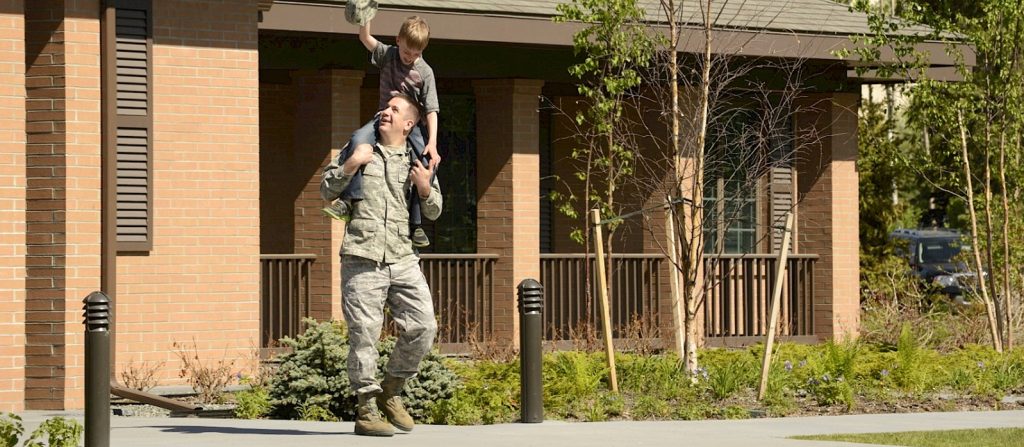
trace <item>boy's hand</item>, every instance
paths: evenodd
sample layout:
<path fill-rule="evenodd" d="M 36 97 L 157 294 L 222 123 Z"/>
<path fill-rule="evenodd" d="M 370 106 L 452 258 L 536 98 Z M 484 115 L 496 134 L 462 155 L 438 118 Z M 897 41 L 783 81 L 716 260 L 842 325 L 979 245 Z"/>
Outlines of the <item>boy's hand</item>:
<path fill-rule="evenodd" d="M 431 185 L 430 185 L 433 169 L 425 168 L 419 160 L 415 160 L 410 172 L 410 179 L 415 186 L 420 197 L 425 198 L 429 196 L 431 191 Z"/>
<path fill-rule="evenodd" d="M 371 145 L 367 144 L 360 144 L 355 149 L 350 157 L 344 162 L 343 171 L 346 175 L 353 175 L 358 169 L 360 167 L 370 162 L 373 157 L 373 150 Z"/>
<path fill-rule="evenodd" d="M 435 170 L 442 160 L 437 151 L 436 143 L 431 143 L 426 145 L 424 149 L 425 155 L 430 156 L 429 167 L 432 171 Z"/>

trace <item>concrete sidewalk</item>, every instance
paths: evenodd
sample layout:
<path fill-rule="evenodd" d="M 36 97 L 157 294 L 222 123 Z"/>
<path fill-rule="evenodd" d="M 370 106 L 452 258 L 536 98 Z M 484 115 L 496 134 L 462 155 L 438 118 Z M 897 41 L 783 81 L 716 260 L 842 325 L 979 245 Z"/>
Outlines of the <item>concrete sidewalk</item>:
<path fill-rule="evenodd" d="M 344 446 L 379 446 L 506 447 L 553 446 L 557 447 L 638 446 L 733 447 L 764 446 L 813 447 L 825 446 L 850 447 L 862 444 L 789 440 L 789 436 L 821 434 L 1010 427 L 1024 427 L 1024 410 L 1008 411 L 861 415 L 733 420 L 646 422 L 572 423 L 549 421 L 539 424 L 509 424 L 485 426 L 418 426 L 410 434 L 398 434 L 392 438 L 370 438 L 354 436 L 352 422 L 330 423 L 293 421 L 186 418 L 152 418 L 112 417 L 111 445 L 121 447 L 172 446 L 215 447 Z M 47 417 L 59 415 L 81 419 L 82 413 L 23 412 L 27 433 Z"/>

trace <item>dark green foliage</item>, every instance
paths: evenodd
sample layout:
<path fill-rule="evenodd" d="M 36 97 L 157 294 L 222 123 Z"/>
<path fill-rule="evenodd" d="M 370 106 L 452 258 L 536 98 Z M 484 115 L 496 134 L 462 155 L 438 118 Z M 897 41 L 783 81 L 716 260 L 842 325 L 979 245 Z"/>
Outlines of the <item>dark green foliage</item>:
<path fill-rule="evenodd" d="M 433 423 L 463 425 L 504 423 L 514 421 L 519 415 L 519 361 L 500 362 L 488 361 L 475 361 L 454 366 L 462 382 L 451 399 L 439 402 L 433 409 Z"/>
<path fill-rule="evenodd" d="M 308 319 L 303 321 L 309 328 L 295 339 L 285 338 L 280 341 L 292 351 L 280 357 L 280 366 L 270 380 L 270 395 L 274 416 L 279 418 L 296 419 L 300 417 L 299 409 L 313 405 L 318 405 L 327 409 L 333 414 L 351 420 L 356 402 L 354 392 L 350 389 L 345 367 L 349 350 L 345 333 L 340 323 L 334 322 L 318 322 Z"/>
<path fill-rule="evenodd" d="M 346 368 L 346 362 L 349 350 L 345 331 L 340 323 L 307 321 L 308 329 L 296 339 L 283 339 L 282 343 L 293 350 L 280 358 L 281 364 L 270 381 L 270 397 L 273 407 L 272 414 L 278 418 L 324 420 L 332 417 L 350 421 L 355 417 L 356 397 L 350 388 Z M 428 421 L 433 403 L 451 398 L 457 386 L 458 377 L 444 365 L 439 355 L 435 352 L 430 354 L 421 362 L 419 375 L 407 382 L 403 398 L 409 412 L 417 421 Z M 378 347 L 380 356 L 378 378 L 383 378 L 385 365 L 394 345 L 394 341 L 390 339 L 381 342 Z"/>

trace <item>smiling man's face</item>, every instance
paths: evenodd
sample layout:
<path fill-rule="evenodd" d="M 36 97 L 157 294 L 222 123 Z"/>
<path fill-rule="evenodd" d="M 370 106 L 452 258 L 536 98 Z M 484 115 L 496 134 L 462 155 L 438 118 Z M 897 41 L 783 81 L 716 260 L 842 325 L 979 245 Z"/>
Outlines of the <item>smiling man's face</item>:
<path fill-rule="evenodd" d="M 416 123 L 412 116 L 412 106 L 406 99 L 399 97 L 395 97 L 389 101 L 387 107 L 381 111 L 379 130 L 383 133 L 389 133 L 395 131 L 402 133 L 409 132 Z"/>

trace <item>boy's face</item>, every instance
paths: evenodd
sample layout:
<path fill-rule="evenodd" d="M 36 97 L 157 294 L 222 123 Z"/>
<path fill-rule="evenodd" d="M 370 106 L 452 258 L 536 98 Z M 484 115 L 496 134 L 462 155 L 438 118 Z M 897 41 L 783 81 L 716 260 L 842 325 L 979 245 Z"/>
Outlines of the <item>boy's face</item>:
<path fill-rule="evenodd" d="M 414 50 L 409 47 L 405 42 L 403 38 L 400 37 L 396 39 L 399 49 L 399 53 L 401 61 L 406 65 L 411 65 L 422 56 L 422 49 L 418 50 Z"/>

